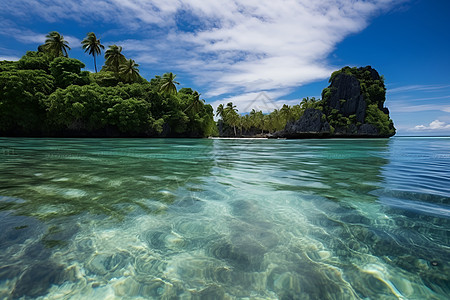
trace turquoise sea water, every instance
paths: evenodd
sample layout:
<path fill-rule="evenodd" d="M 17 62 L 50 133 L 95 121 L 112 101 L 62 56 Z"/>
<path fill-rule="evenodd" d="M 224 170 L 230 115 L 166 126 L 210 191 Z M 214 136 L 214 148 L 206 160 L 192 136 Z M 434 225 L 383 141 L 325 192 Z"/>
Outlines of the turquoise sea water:
<path fill-rule="evenodd" d="M 282 140 L 92 139 L 12 139 L 0 138 L 0 299 L 377 299 L 448 299 L 450 292 L 450 138 L 399 138 L 368 140 Z"/>

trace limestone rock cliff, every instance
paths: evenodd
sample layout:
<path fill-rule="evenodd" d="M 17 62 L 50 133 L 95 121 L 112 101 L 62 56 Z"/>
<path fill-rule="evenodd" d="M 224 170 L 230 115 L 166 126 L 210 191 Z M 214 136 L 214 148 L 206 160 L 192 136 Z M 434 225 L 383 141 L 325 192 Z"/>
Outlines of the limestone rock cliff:
<path fill-rule="evenodd" d="M 392 121 L 389 117 L 389 110 L 384 106 L 386 90 L 384 84 L 384 79 L 380 76 L 376 70 L 369 66 L 365 67 L 357 68 L 346 67 L 333 73 L 329 81 L 330 85 L 322 91 L 322 99 L 316 103 L 314 108 L 307 108 L 299 120 L 287 124 L 284 130 L 275 133 L 273 137 L 297 138 L 308 137 L 389 137 L 395 135 L 395 129 Z"/>

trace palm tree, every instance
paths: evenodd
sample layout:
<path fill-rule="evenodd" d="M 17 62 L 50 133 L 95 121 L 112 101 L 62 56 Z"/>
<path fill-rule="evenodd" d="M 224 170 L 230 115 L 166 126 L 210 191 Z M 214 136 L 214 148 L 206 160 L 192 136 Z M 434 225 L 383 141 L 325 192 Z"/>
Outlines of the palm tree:
<path fill-rule="evenodd" d="M 128 59 L 124 64 L 120 65 L 119 69 L 120 71 L 120 75 L 122 76 L 125 81 L 130 82 L 136 81 L 140 78 L 139 69 L 138 70 L 139 64 L 136 64 L 134 60 L 130 59 Z"/>
<path fill-rule="evenodd" d="M 86 38 L 81 42 L 83 50 L 85 48 L 85 52 L 89 51 L 89 55 L 93 55 L 94 61 L 95 71 L 97 74 L 96 59 L 96 55 L 100 55 L 101 53 L 101 49 L 104 49 L 104 47 L 100 42 L 100 40 L 96 38 L 96 36 L 93 32 L 89 32 L 91 33 L 88 33 Z"/>
<path fill-rule="evenodd" d="M 263 115 L 262 111 L 256 111 L 255 113 L 255 117 L 256 127 L 260 129 L 262 134 L 264 133 L 265 123 L 266 123 L 265 120 L 264 113 Z"/>
<path fill-rule="evenodd" d="M 280 110 L 281 115 L 283 119 L 287 122 L 292 120 L 292 116 L 291 107 L 285 104 L 284 104 L 282 108 Z"/>
<path fill-rule="evenodd" d="M 177 91 L 176 84 L 178 85 L 179 83 L 175 81 L 176 75 L 175 75 L 171 72 L 169 73 L 165 73 L 162 78 L 161 81 L 162 84 L 160 90 L 161 91 L 166 94 L 177 94 Z"/>
<path fill-rule="evenodd" d="M 233 127 L 235 136 L 237 135 L 236 128 L 239 122 L 239 116 L 237 112 L 236 106 L 231 102 L 227 103 L 225 110 L 224 108 L 224 113 L 225 119 L 224 121 Z"/>
<path fill-rule="evenodd" d="M 109 71 L 112 71 L 118 75 L 120 70 L 120 65 L 125 64 L 126 60 L 125 56 L 121 53 L 123 47 L 115 45 L 111 45 L 110 44 L 109 49 L 106 50 L 105 55 L 105 64 L 106 68 L 105 69 Z"/>
<path fill-rule="evenodd" d="M 186 111 L 190 109 L 193 109 L 194 113 L 195 113 L 199 112 L 201 108 L 202 108 L 205 101 L 202 99 L 201 101 L 200 98 L 201 93 L 200 95 L 196 90 L 192 95 L 193 95 L 193 97 L 192 101 L 188 107 L 184 110 Z"/>
<path fill-rule="evenodd" d="M 223 120 L 224 114 L 224 106 L 225 105 L 221 104 L 217 107 L 216 112 L 216 116 L 220 116 Z"/>
<path fill-rule="evenodd" d="M 248 114 L 247 114 L 243 116 L 241 120 L 241 124 L 243 128 L 247 131 L 252 127 L 250 115 Z"/>
<path fill-rule="evenodd" d="M 316 104 L 317 101 L 316 101 L 315 97 L 310 98 L 308 97 L 304 98 L 303 98 L 300 104 L 301 108 L 304 109 L 311 108 L 315 108 Z"/>
<path fill-rule="evenodd" d="M 44 44 L 43 47 L 46 52 L 55 57 L 63 56 L 68 57 L 68 53 L 67 50 L 71 50 L 71 48 L 67 45 L 69 44 L 65 39 L 64 41 L 64 37 L 57 32 L 53 31 L 46 35 L 46 39 Z"/>
<path fill-rule="evenodd" d="M 252 128 L 253 127 L 257 128 L 258 123 L 257 120 L 257 113 L 255 109 L 251 109 L 253 110 L 249 113 L 250 124 Z"/>

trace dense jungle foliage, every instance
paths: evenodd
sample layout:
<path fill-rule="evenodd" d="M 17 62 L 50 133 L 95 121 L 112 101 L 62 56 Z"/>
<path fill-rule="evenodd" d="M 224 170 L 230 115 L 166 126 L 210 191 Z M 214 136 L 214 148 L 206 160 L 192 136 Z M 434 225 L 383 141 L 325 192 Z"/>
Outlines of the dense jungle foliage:
<path fill-rule="evenodd" d="M 176 75 L 169 73 L 153 78 L 149 82 L 139 75 L 138 64 L 121 54 L 122 48 L 115 45 L 109 46 L 105 53 L 105 64 L 99 73 L 93 73 L 81 70 L 86 66 L 81 61 L 68 57 L 68 43 L 56 32 L 50 32 L 44 45 L 39 46 L 38 51 L 28 51 L 18 62 L 0 61 L 0 134 L 6 135 L 55 136 L 169 136 L 204 137 L 216 134 L 216 125 L 213 118 L 213 108 L 202 100 L 199 93 L 189 88 L 183 88 L 177 91 L 175 79 Z M 101 44 L 91 32 L 82 43 L 84 48 L 95 57 L 100 54 Z"/>

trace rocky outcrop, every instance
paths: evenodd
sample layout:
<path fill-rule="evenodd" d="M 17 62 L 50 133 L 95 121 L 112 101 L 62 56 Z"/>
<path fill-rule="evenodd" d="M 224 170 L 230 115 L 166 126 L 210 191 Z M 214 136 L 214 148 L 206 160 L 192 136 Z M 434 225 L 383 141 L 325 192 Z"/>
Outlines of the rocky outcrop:
<path fill-rule="evenodd" d="M 360 84 L 358 80 L 355 76 L 343 73 L 335 77 L 331 83 L 330 90 L 331 95 L 328 100 L 326 104 L 332 109 L 337 109 L 343 116 L 348 117 L 352 115 L 356 115 L 356 122 L 364 123 L 366 107 L 366 103 L 363 96 L 361 92 Z"/>
<path fill-rule="evenodd" d="M 279 138 L 344 137 L 389 137 L 395 134 L 395 129 L 392 122 L 389 118 L 389 110 L 384 106 L 385 98 L 385 90 L 384 81 L 377 71 L 369 66 L 362 68 L 352 68 L 346 67 L 332 74 L 329 87 L 325 89 L 322 94 L 322 99 L 316 104 L 316 108 L 307 108 L 299 120 L 287 124 L 284 130 L 275 133 L 271 137 Z"/>
<path fill-rule="evenodd" d="M 277 132 L 272 136 L 276 137 L 299 138 L 319 135 L 320 136 L 330 136 L 330 125 L 326 120 L 325 116 L 321 110 L 315 109 L 311 109 L 306 109 L 302 117 L 298 120 L 294 122 L 289 122 L 286 126 L 284 131 Z"/>

